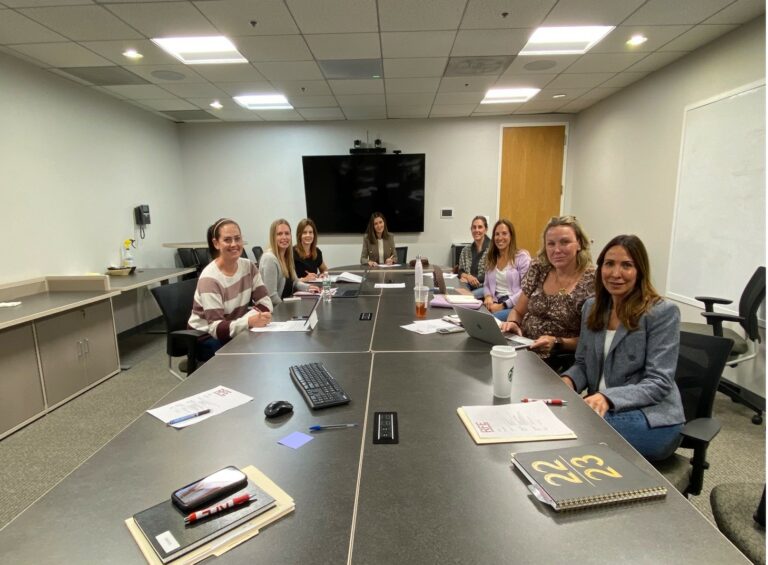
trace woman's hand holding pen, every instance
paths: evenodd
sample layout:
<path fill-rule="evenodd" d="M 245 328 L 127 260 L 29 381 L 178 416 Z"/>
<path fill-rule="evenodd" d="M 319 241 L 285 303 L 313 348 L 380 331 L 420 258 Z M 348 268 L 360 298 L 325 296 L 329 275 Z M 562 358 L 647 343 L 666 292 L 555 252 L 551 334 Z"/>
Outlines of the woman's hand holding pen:
<path fill-rule="evenodd" d="M 317 273 L 307 272 L 303 280 L 307 282 L 319 280 L 318 279 Z"/>
<path fill-rule="evenodd" d="M 258 327 L 264 327 L 270 323 L 272 317 L 271 312 L 264 312 L 259 310 L 255 310 L 256 313 L 248 318 L 248 324 L 249 328 Z"/>
<path fill-rule="evenodd" d="M 394 264 L 394 254 L 386 259 L 385 264 L 390 265 Z"/>
<path fill-rule="evenodd" d="M 368 266 L 372 268 L 377 266 L 377 264 L 376 262 L 369 259 L 368 262 Z"/>

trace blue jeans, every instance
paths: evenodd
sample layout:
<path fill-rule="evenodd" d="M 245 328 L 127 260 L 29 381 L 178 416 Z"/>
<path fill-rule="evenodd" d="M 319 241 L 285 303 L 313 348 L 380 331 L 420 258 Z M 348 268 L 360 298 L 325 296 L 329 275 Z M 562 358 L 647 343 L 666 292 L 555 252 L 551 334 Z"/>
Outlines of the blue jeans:
<path fill-rule="evenodd" d="M 222 347 L 222 342 L 212 337 L 208 337 L 207 339 L 198 343 L 197 348 L 197 357 L 198 361 L 204 362 L 209 360 L 215 355 L 216 351 Z"/>
<path fill-rule="evenodd" d="M 484 288 L 482 285 L 478 287 L 473 289 L 468 283 L 462 282 L 460 286 L 465 289 L 471 291 L 472 295 L 479 300 L 483 300 L 484 296 Z"/>
<path fill-rule="evenodd" d="M 640 409 L 617 413 L 610 411 L 606 413 L 605 420 L 639 452 L 648 460 L 662 460 L 672 454 L 680 444 L 681 438 L 680 434 L 683 424 L 651 428 L 648 423 L 646 417 Z"/>
<path fill-rule="evenodd" d="M 501 310 L 494 313 L 493 314 L 494 317 L 503 322 L 507 321 L 507 318 L 511 310 L 512 309 L 506 308 Z"/>

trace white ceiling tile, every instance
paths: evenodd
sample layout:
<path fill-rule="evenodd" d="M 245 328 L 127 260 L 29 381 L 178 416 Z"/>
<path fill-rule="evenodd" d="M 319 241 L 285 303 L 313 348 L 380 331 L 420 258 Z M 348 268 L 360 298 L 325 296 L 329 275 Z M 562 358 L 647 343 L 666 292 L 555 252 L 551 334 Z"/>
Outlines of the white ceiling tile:
<path fill-rule="evenodd" d="M 99 86 L 89 86 L 90 89 L 110 96 L 116 98 L 120 100 L 125 100 L 125 97 L 118 93 L 107 90 L 105 87 Z M 51 72 L 56 71 L 56 69 L 51 69 Z"/>
<path fill-rule="evenodd" d="M 765 14 L 766 10 L 766 4 L 765 0 L 738 0 L 703 22 L 709 24 L 738 24 L 745 23 L 761 15 Z"/>
<path fill-rule="evenodd" d="M 257 63 L 254 65 L 261 74 L 271 81 L 278 80 L 286 80 L 290 81 L 301 80 L 319 80 L 324 78 L 317 64 L 313 61 L 292 62 L 271 62 Z"/>
<path fill-rule="evenodd" d="M 538 27 L 557 0 L 538 0 L 534 2 L 527 0 L 470 0 L 460 26 L 461 29 L 489 29 L 512 28 L 533 28 Z"/>
<path fill-rule="evenodd" d="M 646 76 L 649 73 L 643 72 L 622 72 L 602 84 L 601 86 L 608 87 L 624 87 L 629 85 Z"/>
<path fill-rule="evenodd" d="M 66 41 L 66 38 L 56 33 L 21 14 L 11 10 L 3 10 L 0 14 L 0 44 L 40 43 L 58 41 Z"/>
<path fill-rule="evenodd" d="M 30 8 L 18 10 L 24 15 L 73 40 L 108 40 L 141 38 L 140 34 L 105 9 L 99 6 L 93 5 L 89 6 L 69 6 L 38 8 Z"/>
<path fill-rule="evenodd" d="M 298 34 L 299 30 L 285 4 L 280 0 L 229 0 L 225 2 L 218 0 L 198 1 L 192 3 L 216 26 L 221 33 L 230 37 L 249 35 L 271 35 Z M 250 24 L 255 21 L 255 25 Z"/>
<path fill-rule="evenodd" d="M 317 108 L 329 108 L 334 107 L 338 104 L 334 96 L 288 96 L 289 101 L 293 107 L 298 109 Z"/>
<path fill-rule="evenodd" d="M 385 98 L 383 94 L 373 94 L 369 95 L 337 95 L 336 98 L 341 106 L 345 108 L 360 107 L 379 107 L 385 105 Z"/>
<path fill-rule="evenodd" d="M 440 105 L 434 105 L 430 113 L 430 117 L 461 117 L 468 116 L 473 112 L 477 105 L 475 104 L 442 104 Z"/>
<path fill-rule="evenodd" d="M 577 113 L 595 104 L 595 101 L 591 100 L 577 100 L 568 103 L 559 110 L 562 112 Z"/>
<path fill-rule="evenodd" d="M 332 33 L 377 32 L 378 28 L 375 0 L 286 0 L 289 9 L 303 34 Z"/>
<path fill-rule="evenodd" d="M 305 61 L 313 58 L 303 38 L 298 35 L 281 35 L 279 36 L 260 36 L 238 37 L 232 39 L 239 52 L 252 62 L 287 61 Z"/>
<path fill-rule="evenodd" d="M 266 111 L 256 111 L 255 113 L 261 117 L 265 121 L 303 121 L 304 119 L 296 110 L 268 110 Z"/>
<path fill-rule="evenodd" d="M 689 31 L 683 34 L 660 49 L 661 52 L 670 51 L 692 51 L 737 28 L 738 26 L 734 24 L 728 25 L 702 25 L 696 26 Z"/>
<path fill-rule="evenodd" d="M 116 86 L 105 86 L 106 89 L 121 95 L 128 99 L 135 100 L 147 100 L 168 98 L 168 92 L 156 85 L 120 85 Z"/>
<path fill-rule="evenodd" d="M 520 108 L 522 104 L 519 103 L 515 104 L 479 104 L 475 109 L 473 113 L 476 114 L 509 114 Z"/>
<path fill-rule="evenodd" d="M 432 78 L 387 78 L 385 81 L 387 93 L 432 93 L 436 92 L 440 84 L 440 77 L 434 77 Z"/>
<path fill-rule="evenodd" d="M 399 106 L 387 107 L 387 117 L 396 119 L 407 118 L 415 119 L 418 118 L 428 118 L 431 107 L 431 103 L 427 105 L 409 106 Z"/>
<path fill-rule="evenodd" d="M 84 5 L 94 3 L 90 0 L 3 0 L 2 4 L 11 8 L 41 7 L 73 5 Z"/>
<path fill-rule="evenodd" d="M 466 0 L 378 0 L 380 26 L 382 31 L 446 30 L 457 29 L 461 20 L 466 4 Z"/>
<path fill-rule="evenodd" d="M 703 21 L 733 2 L 733 0 L 649 0 L 623 23 L 627 25 L 662 25 L 685 24 L 696 24 Z"/>
<path fill-rule="evenodd" d="M 259 81 L 255 82 L 237 82 L 235 83 L 221 82 L 214 85 L 219 88 L 231 96 L 238 96 L 256 94 L 269 94 L 278 92 L 271 83 L 264 81 Z"/>
<path fill-rule="evenodd" d="M 673 61 L 687 54 L 687 52 L 657 52 L 649 55 L 637 63 L 626 69 L 631 72 L 651 72 L 660 69 Z"/>
<path fill-rule="evenodd" d="M 511 110 L 504 107 L 500 107 L 496 105 L 492 108 L 478 107 L 471 115 L 471 117 L 487 117 L 496 115 L 500 116 L 513 114 Z"/>
<path fill-rule="evenodd" d="M 502 76 L 512 75 L 533 74 L 556 74 L 564 71 L 580 57 L 580 55 L 556 55 L 552 56 L 517 56 L 512 62 Z"/>
<path fill-rule="evenodd" d="M 372 107 L 368 108 L 362 107 L 344 108 L 343 111 L 349 121 L 350 120 L 385 119 L 387 116 L 385 107 L 381 106 L 382 107 Z"/>
<path fill-rule="evenodd" d="M 560 101 L 564 104 L 575 99 L 589 91 L 591 89 L 584 87 L 586 88 L 550 88 L 541 90 L 532 100 L 543 101 Z M 564 98 L 553 99 L 552 96 L 564 94 Z"/>
<path fill-rule="evenodd" d="M 205 108 L 210 112 L 220 119 L 226 121 L 250 121 L 259 122 L 264 121 L 257 113 L 238 107 L 237 108 L 229 109 L 216 110 L 209 108 Z"/>
<path fill-rule="evenodd" d="M 398 106 L 409 106 L 426 105 L 431 106 L 432 102 L 434 101 L 435 95 L 434 93 L 393 93 L 387 92 L 386 97 L 386 102 L 388 107 L 393 105 Z"/>
<path fill-rule="evenodd" d="M 129 67 L 130 71 L 155 84 L 165 84 L 196 83 L 207 82 L 206 79 L 199 75 L 188 66 L 178 64 L 176 65 L 142 66 Z M 183 77 L 176 80 L 162 77 L 163 72 L 167 72 L 183 75 Z M 151 73 L 160 71 L 161 77 L 155 76 Z"/>
<path fill-rule="evenodd" d="M 150 38 L 185 36 L 194 36 L 219 35 L 218 30 L 189 2 L 157 2 L 155 3 L 142 3 L 108 4 L 107 8 L 128 24 Z"/>
<path fill-rule="evenodd" d="M 51 68 L 47 68 L 48 72 L 69 80 L 78 84 L 89 86 L 89 87 L 94 85 L 86 80 L 68 73 L 65 69 Z"/>
<path fill-rule="evenodd" d="M 380 41 L 377 33 L 349 33 L 347 34 L 330 34 L 304 35 L 306 41 L 316 60 L 343 59 L 377 59 L 381 57 Z"/>
<path fill-rule="evenodd" d="M 441 93 L 448 92 L 486 92 L 497 81 L 497 77 L 443 77 L 440 83 L 439 90 Z"/>
<path fill-rule="evenodd" d="M 673 26 L 649 26 L 619 26 L 589 51 L 589 54 L 604 53 L 617 53 L 628 52 L 635 53 L 652 52 L 690 29 L 691 25 Z M 639 46 L 631 47 L 626 43 L 633 35 L 642 35 L 647 37 L 647 41 Z"/>
<path fill-rule="evenodd" d="M 45 43 L 41 44 L 37 44 L 15 45 L 13 49 L 38 60 L 48 65 L 56 67 L 110 66 L 112 66 L 111 62 L 82 47 L 75 43 Z"/>
<path fill-rule="evenodd" d="M 609 25 L 618 25 L 637 9 L 645 0 L 561 0 L 547 16 L 542 25 L 547 26 Z M 676 2 L 681 0 L 671 0 Z"/>
<path fill-rule="evenodd" d="M 567 73 L 589 73 L 612 72 L 620 72 L 644 58 L 648 54 L 642 53 L 615 53 L 595 54 L 587 53 L 569 67 Z"/>
<path fill-rule="evenodd" d="M 485 95 L 485 92 L 447 92 L 443 93 L 439 92 L 436 97 L 434 104 L 439 105 L 473 104 L 479 104 Z"/>
<path fill-rule="evenodd" d="M 197 107 L 218 115 L 218 112 L 229 110 L 242 109 L 233 99 L 227 96 L 222 97 L 204 97 L 200 98 L 194 97 L 188 98 L 185 100 Z M 214 100 L 218 100 L 222 107 L 222 109 L 218 110 L 209 106 Z"/>
<path fill-rule="evenodd" d="M 500 30 L 459 30 L 454 45 L 451 51 L 452 56 L 512 55 L 516 55 L 526 43 L 532 31 L 528 29 L 504 29 Z"/>
<path fill-rule="evenodd" d="M 220 98 L 226 96 L 225 92 L 211 84 L 201 83 L 189 83 L 185 84 L 167 84 L 163 86 L 164 89 L 181 98 L 205 98 L 203 97 Z"/>
<path fill-rule="evenodd" d="M 549 113 L 558 111 L 566 103 L 559 101 L 541 101 L 537 102 L 531 101 L 518 108 L 515 112 L 516 114 L 537 113 Z"/>
<path fill-rule="evenodd" d="M 494 88 L 543 88 L 555 78 L 556 74 L 536 74 L 510 75 L 504 74 L 493 85 Z"/>
<path fill-rule="evenodd" d="M 178 60 L 167 53 L 148 40 L 144 40 L 128 39 L 129 40 L 106 41 L 81 42 L 81 45 L 119 65 L 124 66 L 159 65 L 179 64 Z M 134 49 L 144 56 L 140 60 L 135 60 L 127 58 L 122 54 L 129 49 Z"/>
<path fill-rule="evenodd" d="M 450 53 L 456 35 L 456 31 L 427 31 L 423 32 L 381 32 L 382 54 L 384 58 L 435 57 L 447 57 Z"/>
<path fill-rule="evenodd" d="M 579 96 L 579 100 L 592 100 L 594 101 L 601 100 L 618 92 L 622 88 L 614 88 L 604 87 L 600 86 L 602 87 L 595 88 L 589 91 L 585 94 L 580 97 Z"/>
<path fill-rule="evenodd" d="M 254 82 L 267 80 L 251 65 L 247 64 L 219 64 L 217 65 L 195 65 L 194 70 L 201 76 L 213 82 Z"/>
<path fill-rule="evenodd" d="M 383 59 L 385 78 L 431 77 L 442 77 L 448 60 L 445 56 L 438 58 L 413 58 Z"/>
<path fill-rule="evenodd" d="M 337 95 L 379 94 L 384 94 L 384 84 L 382 79 L 356 79 L 354 80 L 329 80 L 328 83 L 332 91 Z"/>
<path fill-rule="evenodd" d="M 303 116 L 307 120 L 343 120 L 346 118 L 340 108 L 336 107 L 320 107 L 316 108 L 306 108 L 297 110 L 299 114 Z"/>
<path fill-rule="evenodd" d="M 615 73 L 565 73 L 559 75 L 547 85 L 547 88 L 576 88 L 593 87 L 598 85 L 613 77 Z"/>
<path fill-rule="evenodd" d="M 330 88 L 325 80 L 307 81 L 287 81 L 273 80 L 272 83 L 277 90 L 289 97 L 294 96 L 328 96 L 332 94 Z"/>
<path fill-rule="evenodd" d="M 184 100 L 177 98 L 169 98 L 167 99 L 142 99 L 141 104 L 159 111 L 164 111 L 168 110 L 172 111 L 179 110 L 193 110 L 198 109 L 196 106 Z"/>

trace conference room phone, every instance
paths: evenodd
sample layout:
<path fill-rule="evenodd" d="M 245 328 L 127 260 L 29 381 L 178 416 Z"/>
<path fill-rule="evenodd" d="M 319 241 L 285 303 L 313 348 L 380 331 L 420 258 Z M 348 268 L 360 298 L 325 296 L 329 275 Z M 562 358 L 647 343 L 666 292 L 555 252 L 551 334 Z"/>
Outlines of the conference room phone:
<path fill-rule="evenodd" d="M 135 220 L 135 224 L 139 226 L 143 226 L 147 225 L 151 223 L 149 205 L 140 205 L 134 208 Z"/>

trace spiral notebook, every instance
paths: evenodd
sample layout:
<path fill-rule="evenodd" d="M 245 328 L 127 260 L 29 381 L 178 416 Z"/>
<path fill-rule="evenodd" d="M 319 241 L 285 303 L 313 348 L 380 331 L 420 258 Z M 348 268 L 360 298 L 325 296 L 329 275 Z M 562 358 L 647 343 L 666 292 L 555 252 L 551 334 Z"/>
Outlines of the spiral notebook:
<path fill-rule="evenodd" d="M 665 497 L 667 492 L 662 479 L 653 477 L 605 445 L 590 445 L 512 454 L 511 461 L 530 482 L 528 488 L 538 500 L 550 505 L 557 511 L 579 509 L 639 500 Z"/>

